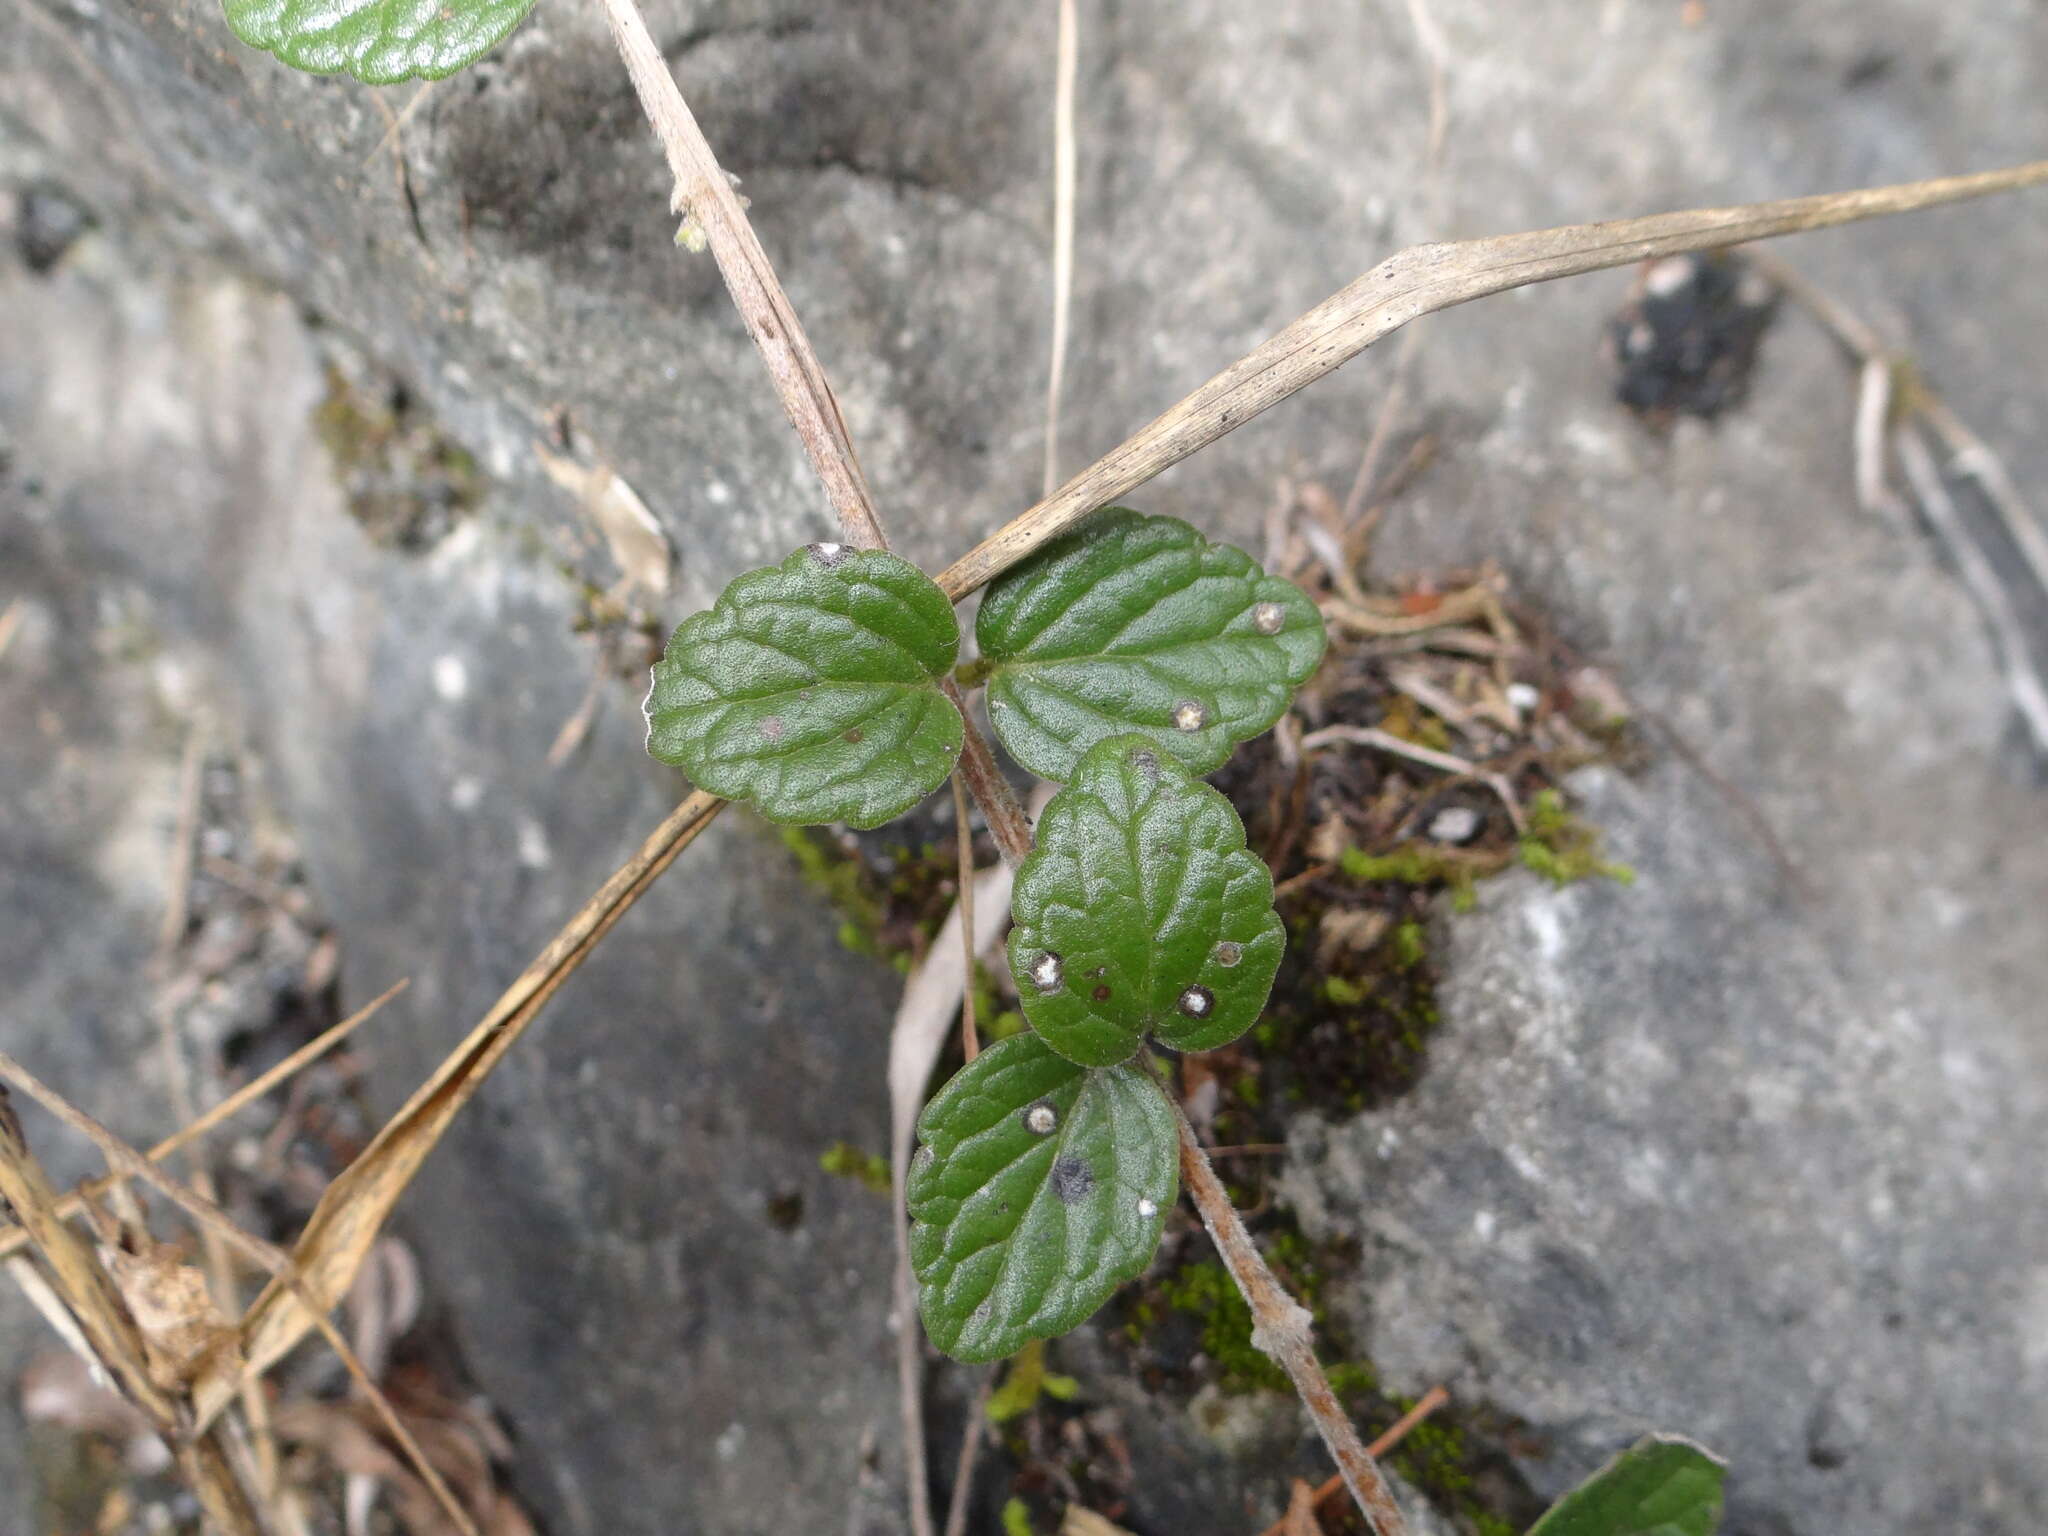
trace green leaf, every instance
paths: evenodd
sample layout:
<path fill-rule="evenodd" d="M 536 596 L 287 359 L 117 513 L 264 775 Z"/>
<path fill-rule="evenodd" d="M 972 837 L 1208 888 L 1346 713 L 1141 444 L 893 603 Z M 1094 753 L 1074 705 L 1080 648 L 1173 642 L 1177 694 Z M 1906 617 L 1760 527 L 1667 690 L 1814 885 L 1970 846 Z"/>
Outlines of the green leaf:
<path fill-rule="evenodd" d="M 477 60 L 504 39 L 529 12 L 535 0 L 223 0 L 226 19 L 237 36 L 250 45 L 271 52 L 286 64 L 313 73 L 347 72 L 366 84 L 391 84 L 413 78 L 433 79 L 447 76 Z"/>
<path fill-rule="evenodd" d="M 1647 1436 L 1561 1499 L 1531 1529 L 1527 1536 L 1710 1536 L 1720 1520 L 1725 1465 L 1693 1443 L 1674 1436 Z"/>
<path fill-rule="evenodd" d="M 1008 955 L 1026 1017 L 1054 1050 L 1083 1065 L 1104 1066 L 1129 1058 L 1147 1031 L 1180 1051 L 1210 1050 L 1241 1036 L 1265 1006 L 1285 947 L 1285 929 L 1273 907 L 1273 883 L 1265 862 L 1247 851 L 1244 827 L 1226 798 L 1159 753 L 1147 736 L 1125 735 L 1102 742 L 1081 759 L 1071 782 L 1045 808 L 1034 849 L 1017 872 Z"/>
<path fill-rule="evenodd" d="M 843 822 L 870 829 L 899 815 L 945 781 L 962 747 L 963 720 L 937 686 L 958 653 L 958 625 L 944 593 L 917 568 L 890 554 L 819 543 L 733 581 L 710 609 L 683 622 L 656 668 L 647 704 L 649 753 L 684 770 L 701 789 L 751 803 L 771 820 L 787 823 Z"/>
<path fill-rule="evenodd" d="M 1158 1082 L 1135 1066 L 1086 1071 L 1052 1052 L 1038 1036 L 1026 1033 L 986 1048 L 927 1105 L 917 1127 L 923 1143 L 909 1178 L 910 1248 L 926 1330 L 944 1352 L 963 1361 L 994 1360 L 1014 1353 L 1031 1340 L 1059 1335 L 1079 1324 L 1151 1260 L 1177 1189 L 1178 1133 L 1172 1108 Z"/>
<path fill-rule="evenodd" d="M 977 637 L 983 660 L 991 665 L 988 696 L 992 724 L 1009 753 L 1035 774 L 1065 783 L 1083 752 L 1108 737 L 1137 729 L 1198 775 L 1219 768 L 1235 745 L 1270 728 L 1322 657 L 1326 635 L 1319 611 L 1293 583 L 1267 575 L 1240 549 L 1210 544 L 1187 523 L 1111 507 L 991 585 L 978 614 Z"/>

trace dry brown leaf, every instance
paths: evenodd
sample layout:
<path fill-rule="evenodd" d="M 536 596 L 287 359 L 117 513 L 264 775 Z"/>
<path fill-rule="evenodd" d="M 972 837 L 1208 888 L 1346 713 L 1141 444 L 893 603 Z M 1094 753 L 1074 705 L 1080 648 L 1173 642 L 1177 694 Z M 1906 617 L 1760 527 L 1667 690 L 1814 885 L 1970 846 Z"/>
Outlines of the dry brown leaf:
<path fill-rule="evenodd" d="M 628 585 L 656 597 L 668 592 L 673 561 L 672 548 L 658 520 L 630 484 L 603 462 L 587 465 L 574 458 L 555 454 L 543 443 L 536 440 L 534 449 L 550 479 L 576 499 L 584 514 L 598 530 Z"/>
<path fill-rule="evenodd" d="M 204 1369 L 232 1370 L 240 1334 L 218 1308 L 203 1270 L 185 1262 L 183 1251 L 174 1245 L 152 1241 L 143 1235 L 139 1253 L 113 1244 L 102 1244 L 99 1254 L 143 1336 L 152 1378 L 167 1391 L 179 1392 Z M 209 1358 L 225 1350 L 229 1361 L 215 1366 Z"/>
<path fill-rule="evenodd" d="M 281 1438 L 314 1448 L 349 1479 L 368 1479 L 388 1496 L 393 1513 L 410 1536 L 451 1536 L 455 1529 L 446 1510 L 435 1499 L 423 1481 L 390 1444 L 366 1404 L 299 1400 L 279 1408 L 274 1427 Z M 484 1536 L 530 1536 L 533 1525 L 516 1503 L 497 1489 L 488 1448 L 473 1425 L 458 1417 L 408 1411 L 403 1416 L 407 1430 L 423 1449 L 432 1468 L 449 1484 Z"/>
<path fill-rule="evenodd" d="M 77 1323 L 98 1362 L 126 1394 L 156 1425 L 167 1430 L 175 1421 L 173 1405 L 151 1376 L 143 1338 L 114 1286 L 81 1237 L 66 1224 L 57 1212 L 57 1198 L 44 1172 L 27 1147 L 5 1088 L 0 1086 L 0 1194 L 46 1263 L 50 1282 Z"/>
<path fill-rule="evenodd" d="M 4 1087 L 0 1087 L 0 1199 L 12 1206 L 17 1219 L 47 1264 L 51 1281 L 93 1351 L 97 1363 L 112 1376 L 123 1392 L 154 1424 L 167 1431 L 178 1422 L 177 1408 L 151 1376 L 145 1342 L 113 1283 L 78 1234 L 65 1224 L 46 1174 L 28 1150 Z M 213 1528 L 230 1536 L 259 1536 L 260 1526 L 216 1436 L 208 1434 L 179 1439 L 175 1452 L 181 1471 Z"/>

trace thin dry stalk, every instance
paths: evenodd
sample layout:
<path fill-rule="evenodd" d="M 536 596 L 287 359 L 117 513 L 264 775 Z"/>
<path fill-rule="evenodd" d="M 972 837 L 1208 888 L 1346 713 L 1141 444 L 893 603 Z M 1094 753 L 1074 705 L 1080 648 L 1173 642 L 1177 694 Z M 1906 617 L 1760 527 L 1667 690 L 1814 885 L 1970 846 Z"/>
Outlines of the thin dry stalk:
<path fill-rule="evenodd" d="M 1314 1355 L 1310 1314 L 1289 1295 L 1268 1269 L 1215 1173 L 1184 1112 L 1174 1104 L 1179 1129 L 1181 1177 L 1231 1277 L 1249 1305 L 1253 1321 L 1252 1343 L 1287 1372 L 1336 1463 L 1349 1491 L 1376 1536 L 1404 1536 L 1406 1525 L 1385 1481 L 1320 1369 Z"/>
<path fill-rule="evenodd" d="M 1916 425 L 1908 425 L 1896 434 L 1895 446 L 1920 508 L 1954 560 L 1959 575 L 1977 602 L 2006 673 L 2008 692 L 2037 749 L 2048 753 L 2048 690 L 2032 664 L 2024 630 L 2010 596 L 1992 564 L 1969 534 L 1932 454 Z"/>
<path fill-rule="evenodd" d="M 364 1151 L 327 1189 L 295 1246 L 294 1261 L 319 1309 L 333 1306 L 347 1290 L 394 1204 L 451 1122 L 545 1004 L 631 906 L 710 823 L 726 802 L 700 791 L 684 800 L 543 950 Z M 273 1281 L 251 1307 L 242 1322 L 242 1348 L 248 1375 L 260 1374 L 298 1342 L 312 1322 L 289 1288 Z M 224 1397 L 201 1394 L 197 1403 L 203 1420 L 217 1411 Z"/>
<path fill-rule="evenodd" d="M 283 1083 L 344 1041 L 359 1027 L 410 984 L 403 979 L 354 1014 L 337 1023 L 149 1150 L 145 1157 L 155 1164 L 200 1138 Z M 124 1173 L 116 1171 L 84 1183 L 79 1190 L 59 1198 L 53 1209 L 59 1217 L 68 1220 L 83 1214 L 88 1200 L 97 1199 L 127 1179 Z M 0 1230 L 0 1259 L 12 1254 L 30 1241 L 29 1234 L 19 1226 Z"/>
<path fill-rule="evenodd" d="M 958 901 L 962 916 L 961 935 L 966 983 L 963 990 L 960 1026 L 965 1060 L 972 1063 L 979 1051 L 973 976 L 977 958 L 973 946 L 973 936 L 977 930 L 974 915 L 974 872 L 969 800 L 962 776 L 956 771 L 951 777 L 956 823 L 957 883 Z"/>
<path fill-rule="evenodd" d="M 1894 367 L 1890 359 L 1876 354 L 1865 360 L 1860 371 L 1852 436 L 1855 492 L 1858 504 L 1865 512 L 1903 521 L 1905 508 L 1891 486 L 1886 473 L 1886 452 L 1893 426 Z"/>
<path fill-rule="evenodd" d="M 2048 160 L 1995 171 L 1726 208 L 1696 210 L 1415 247 L 1389 258 L 1308 312 L 987 539 L 939 575 L 939 585 L 957 602 L 1088 516 L 1330 372 L 1384 336 L 1421 316 L 1510 289 L 1693 250 L 1711 249 L 1926 208 L 2048 182 Z"/>
<path fill-rule="evenodd" d="M 89 1138 L 112 1166 L 152 1187 L 193 1220 L 203 1234 L 211 1235 L 255 1262 L 308 1306 L 314 1304 L 294 1269 L 290 1256 L 276 1246 L 242 1229 L 214 1202 L 171 1177 L 102 1124 L 42 1082 L 5 1051 L 0 1051 L 0 1075 L 34 1099 L 57 1119 Z M 387 1428 L 463 1536 L 480 1536 L 472 1520 L 448 1487 L 323 1309 L 312 1313 L 312 1320 L 386 1424 Z"/>
<path fill-rule="evenodd" d="M 2048 753 L 2048 685 L 2034 661 L 2023 626 L 2003 581 L 1970 533 L 1925 442 L 1916 435 L 1916 422 L 1924 424 L 1948 451 L 1950 469 L 1975 483 L 2015 544 L 2039 591 L 2048 595 L 2048 540 L 1993 451 L 1967 427 L 1939 394 L 1888 349 L 1880 333 L 1841 302 L 1769 252 L 1757 252 L 1750 258 L 1767 276 L 1826 327 L 1859 365 L 1859 395 L 1856 422 L 1856 483 L 1860 503 L 1889 511 L 1905 510 L 1883 475 L 1886 448 L 1895 448 L 1928 524 L 1949 554 L 1990 629 L 2013 703 L 2037 751 Z"/>
<path fill-rule="evenodd" d="M 1334 724 L 1303 736 L 1299 749 L 1306 754 L 1340 742 L 1378 750 L 1427 767 L 1485 784 L 1502 802 L 1518 835 L 1527 830 L 1524 813 L 1505 775 L 1487 770 L 1460 757 L 1418 745 L 1378 728 Z"/>
<path fill-rule="evenodd" d="M 1376 1461 L 1388 1455 L 1420 1424 L 1450 1401 L 1449 1393 L 1442 1385 L 1432 1387 L 1385 1431 L 1367 1446 L 1367 1452 Z M 1314 1490 L 1313 1502 L 1317 1511 L 1324 1511 L 1339 1500 L 1346 1490 L 1341 1475 L 1333 1475 Z M 1267 1527 L 1261 1536 L 1286 1536 L 1285 1518 Z"/>
<path fill-rule="evenodd" d="M 827 494 L 848 542 L 865 549 L 888 547 L 836 398 L 808 338 L 746 216 L 742 204 L 685 101 L 634 0 L 600 0 L 646 115 L 664 148 L 675 183 L 673 208 L 693 219 L 703 233 L 746 326 L 766 364 L 782 404 Z"/>
<path fill-rule="evenodd" d="M 987 1421 L 987 1407 L 993 1387 L 992 1376 L 985 1376 L 974 1398 L 956 1462 L 955 1474 L 943 1536 L 965 1536 L 975 1462 Z"/>
<path fill-rule="evenodd" d="M 1042 495 L 1051 496 L 1058 486 L 1060 408 L 1068 343 L 1075 237 L 1076 163 L 1075 103 L 1078 48 L 1077 0 L 1058 0 L 1054 112 L 1054 215 L 1052 332 L 1045 412 L 1044 477 Z"/>
<path fill-rule="evenodd" d="M 56 1213 L 57 1200 L 43 1169 L 29 1150 L 4 1089 L 0 1087 L 0 1198 L 11 1206 L 21 1226 L 44 1259 L 52 1286 L 71 1312 L 94 1357 L 124 1395 L 168 1437 L 175 1436 L 178 1424 L 176 1405 L 150 1376 L 143 1337 L 112 1281 L 82 1238 Z"/>
<path fill-rule="evenodd" d="M 1014 866 L 1030 853 L 1032 844 L 1030 821 L 1010 784 L 996 763 L 991 746 L 972 721 L 962 692 L 951 677 L 940 680 L 941 689 L 960 711 L 966 725 L 958 771 L 984 816 L 1004 863 Z"/>
<path fill-rule="evenodd" d="M 924 958 L 907 980 L 891 1031 L 888 1076 L 892 1128 L 890 1149 L 896 1264 L 893 1280 L 900 1410 L 914 1533 L 929 1536 L 932 1530 L 922 1409 L 922 1336 L 908 1243 L 907 1188 L 909 1160 L 924 1091 L 969 984 L 971 962 L 993 942 L 1009 907 L 1015 867 L 1005 862 L 975 877 L 975 925 L 967 929 L 964 906 L 956 904 Z"/>
<path fill-rule="evenodd" d="M 91 1358 L 131 1403 L 148 1417 L 171 1447 L 181 1472 L 215 1529 L 233 1536 L 263 1536 L 251 1499 L 212 1434 L 194 1434 L 180 1404 L 159 1387 L 150 1372 L 143 1335 L 108 1274 L 82 1238 L 58 1214 L 56 1197 L 41 1166 L 29 1151 L 4 1090 L 0 1088 L 0 1199 L 9 1204 L 48 1265 L 48 1278 L 90 1349 Z"/>
<path fill-rule="evenodd" d="M 1909 394 L 1913 404 L 1950 454 L 1950 469 L 1974 481 L 2017 547 L 2040 589 L 2048 594 L 2048 537 L 2034 513 L 2027 507 L 1999 457 L 1955 413 L 1943 399 L 1915 380 Z"/>

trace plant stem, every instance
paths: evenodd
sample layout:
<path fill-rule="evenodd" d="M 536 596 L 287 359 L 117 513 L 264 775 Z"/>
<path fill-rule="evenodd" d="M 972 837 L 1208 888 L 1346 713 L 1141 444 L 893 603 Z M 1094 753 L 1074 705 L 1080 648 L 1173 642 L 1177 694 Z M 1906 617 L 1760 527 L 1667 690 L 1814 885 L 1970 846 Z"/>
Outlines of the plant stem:
<path fill-rule="evenodd" d="M 1179 1129 L 1181 1177 L 1232 1279 L 1244 1297 L 1253 1315 L 1252 1343 L 1286 1371 L 1330 1451 L 1356 1503 L 1376 1536 L 1405 1536 L 1406 1525 L 1386 1483 L 1330 1387 L 1314 1356 L 1310 1314 L 1283 1289 L 1261 1256 L 1216 1175 L 1183 1110 L 1175 1100 L 1174 1107 Z"/>
<path fill-rule="evenodd" d="M 753 228 L 633 0 L 600 0 L 648 120 L 661 142 L 676 181 L 674 206 L 694 218 L 703 232 L 735 304 L 766 365 L 779 398 L 830 498 L 846 540 L 857 547 L 885 550 L 889 547 L 833 390 Z M 1014 862 L 1029 848 L 1028 822 L 951 682 L 944 685 L 963 717 L 966 742 L 961 769 L 1005 857 Z"/>
<path fill-rule="evenodd" d="M 2048 159 L 1989 172 L 1727 208 L 1702 209 L 1409 248 L 1387 259 L 1308 312 L 984 541 L 940 575 L 938 584 L 957 602 L 1086 517 L 1342 365 L 1367 347 L 1420 316 L 1510 289 L 1692 250 L 1713 249 L 2048 183 Z"/>
<path fill-rule="evenodd" d="M 961 712 L 966 728 L 957 771 L 983 812 L 1002 858 L 1011 865 L 1019 863 L 1032 849 L 1030 820 L 994 759 L 992 749 L 973 723 L 960 690 L 951 677 L 941 680 L 940 687 Z"/>
<path fill-rule="evenodd" d="M 742 204 L 686 103 L 634 0 L 600 0 L 645 112 L 663 146 L 676 183 L 672 207 L 694 219 L 703 232 L 741 316 L 768 369 L 780 399 L 826 491 L 848 542 L 865 549 L 888 547 L 834 393 L 807 336 L 747 218 Z"/>

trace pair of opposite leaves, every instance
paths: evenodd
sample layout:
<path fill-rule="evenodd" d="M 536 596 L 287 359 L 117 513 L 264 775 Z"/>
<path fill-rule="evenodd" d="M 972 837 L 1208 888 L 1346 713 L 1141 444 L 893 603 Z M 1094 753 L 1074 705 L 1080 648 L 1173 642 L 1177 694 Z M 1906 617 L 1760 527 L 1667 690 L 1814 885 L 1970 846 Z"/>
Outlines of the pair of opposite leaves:
<path fill-rule="evenodd" d="M 1264 864 L 1245 851 L 1242 826 L 1224 798 L 1193 777 L 1219 767 L 1235 744 L 1269 728 L 1322 655 L 1321 615 L 1299 590 L 1181 522 L 1112 508 L 991 586 L 977 620 L 993 726 L 1007 749 L 1029 770 L 1069 786 L 1053 799 L 1016 887 L 1010 954 L 1027 1017 L 1057 1053 L 1086 1068 L 1125 1062 L 1148 1030 L 1179 1050 L 1208 1050 L 1238 1037 L 1262 1008 L 1284 944 Z M 716 794 L 750 801 L 773 820 L 874 826 L 904 812 L 943 781 L 960 753 L 963 719 L 939 685 L 958 654 L 957 623 L 943 591 L 914 567 L 888 554 L 820 544 L 732 582 L 711 609 L 683 623 L 656 669 L 648 702 L 649 750 Z"/>
<path fill-rule="evenodd" d="M 1241 1035 L 1263 1007 L 1285 945 L 1267 868 L 1245 848 L 1243 828 L 1226 799 L 1193 776 L 1219 767 L 1235 744 L 1270 727 L 1323 652 L 1321 616 L 1297 589 L 1181 522 L 1110 509 L 1002 579 L 985 596 L 977 626 L 996 734 L 1026 768 L 1067 785 L 1049 804 L 1015 887 L 1009 960 L 1032 1031 L 991 1046 L 926 1106 L 910 1187 L 912 1257 L 928 1331 L 956 1358 L 993 1359 L 1076 1325 L 1151 1258 L 1176 1191 L 1178 1128 L 1160 1083 L 1131 1059 L 1146 1032 L 1181 1050 L 1213 1049 Z M 750 800 L 774 819 L 879 825 L 939 785 L 960 751 L 961 717 L 937 686 L 958 652 L 951 606 L 933 582 L 894 557 L 822 544 L 743 578 L 677 631 L 649 695 L 650 749 L 714 792 Z"/>

